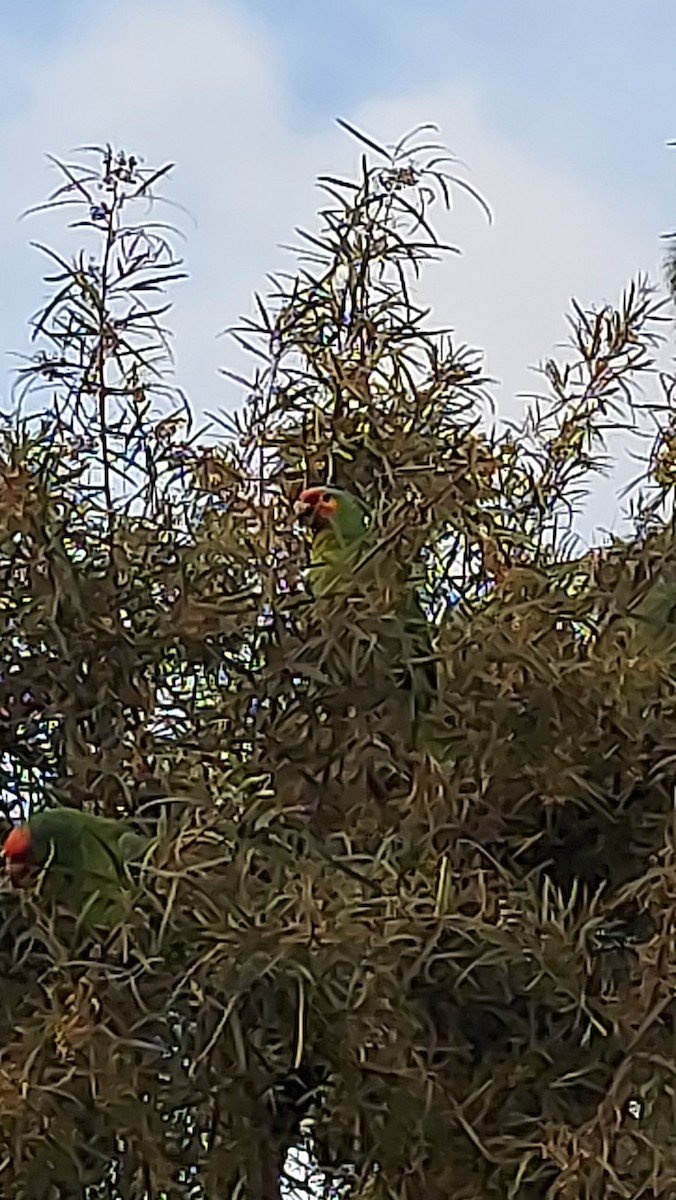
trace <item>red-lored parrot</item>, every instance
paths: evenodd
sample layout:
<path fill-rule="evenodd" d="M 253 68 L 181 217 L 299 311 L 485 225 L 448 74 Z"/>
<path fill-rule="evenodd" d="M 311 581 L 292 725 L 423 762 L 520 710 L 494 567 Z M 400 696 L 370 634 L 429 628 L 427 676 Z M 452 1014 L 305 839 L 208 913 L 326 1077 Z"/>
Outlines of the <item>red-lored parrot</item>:
<path fill-rule="evenodd" d="M 123 822 L 64 807 L 34 814 L 27 822 L 14 828 L 6 837 L 2 850 L 9 879 L 15 887 L 29 887 L 42 875 L 44 897 L 62 902 L 78 915 L 85 924 L 114 924 L 124 916 L 124 894 L 131 882 L 126 865 L 141 857 L 150 845 L 150 840 L 133 832 Z"/>
<path fill-rule="evenodd" d="M 382 639 L 392 646 L 392 636 L 396 638 L 396 654 L 400 661 L 402 686 L 414 694 L 415 712 L 426 711 L 437 688 L 437 674 L 431 639 L 431 629 L 414 587 L 406 585 L 405 574 L 390 554 L 381 555 L 367 509 L 359 499 L 346 490 L 333 487 L 312 486 L 301 492 L 296 503 L 296 511 L 302 519 L 309 521 L 313 534 L 308 582 L 313 595 L 318 598 L 340 593 L 347 596 L 359 586 L 372 581 L 386 590 L 394 585 L 398 593 L 391 618 L 383 627 Z"/>
<path fill-rule="evenodd" d="M 295 507 L 301 517 L 309 519 L 313 530 L 311 561 L 308 579 L 312 593 L 317 597 L 329 595 L 340 587 L 349 587 L 360 560 L 369 550 L 371 541 L 367 510 L 357 498 L 347 491 L 329 487 L 311 487 L 300 493 Z"/>

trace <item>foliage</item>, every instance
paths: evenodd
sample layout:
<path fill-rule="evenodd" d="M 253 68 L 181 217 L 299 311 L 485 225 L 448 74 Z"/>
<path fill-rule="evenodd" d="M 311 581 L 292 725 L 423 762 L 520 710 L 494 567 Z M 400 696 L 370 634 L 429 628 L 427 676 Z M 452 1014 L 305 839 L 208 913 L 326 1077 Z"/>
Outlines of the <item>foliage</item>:
<path fill-rule="evenodd" d="M 633 424 L 640 381 L 651 379 L 664 309 L 644 280 L 629 287 L 616 309 L 573 308 L 571 354 L 544 370 L 547 395 L 533 402 L 521 428 L 490 430 L 480 357 L 428 323 L 415 292 L 424 264 L 447 252 L 430 223 L 431 210 L 466 185 L 451 175 L 452 161 L 420 130 L 389 150 L 369 142 L 358 180 L 321 179 L 328 200 L 319 234 L 304 234 L 297 273 L 280 278 L 236 336 L 251 349 L 259 366 L 220 443 L 198 441 L 186 403 L 169 385 L 165 285 L 181 276 L 167 224 L 138 214 L 165 173 L 106 147 L 80 163 L 58 164 L 64 182 L 49 203 L 71 207 L 88 250 L 70 262 L 51 250 L 53 296 L 33 325 L 38 350 L 22 371 L 20 401 L 4 423 L 0 468 L 1 716 L 7 813 L 57 802 L 131 820 L 156 846 L 139 871 L 136 904 L 123 927 L 93 935 L 41 897 L 1 893 L 0 1190 L 17 1200 L 277 1196 L 288 1149 L 305 1139 L 326 1181 L 358 1197 L 542 1198 L 668 1196 L 676 1189 L 673 1118 L 674 715 L 672 488 L 674 484 L 673 380 L 663 380 L 663 399 L 642 399 L 659 426 L 636 511 L 636 535 L 593 555 L 574 551 L 570 516 L 606 462 L 608 430 Z M 348 595 L 312 596 L 304 584 L 308 540 L 293 516 L 300 487 L 318 481 L 352 490 L 370 507 L 375 557 L 397 569 L 374 571 Z M 404 696 L 394 616 L 414 589 L 430 617 L 439 676 L 438 695 L 418 722 L 415 693 Z"/>

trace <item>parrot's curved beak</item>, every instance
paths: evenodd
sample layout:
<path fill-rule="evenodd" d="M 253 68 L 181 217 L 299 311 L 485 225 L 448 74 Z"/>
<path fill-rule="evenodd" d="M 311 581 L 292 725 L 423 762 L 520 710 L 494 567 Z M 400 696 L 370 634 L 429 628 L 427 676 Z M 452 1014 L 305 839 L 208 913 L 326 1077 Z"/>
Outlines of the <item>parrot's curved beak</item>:
<path fill-rule="evenodd" d="M 299 495 L 294 504 L 294 512 L 296 517 L 300 523 L 306 526 L 313 526 L 319 521 L 319 496 L 314 489 L 309 489 Z"/>
<path fill-rule="evenodd" d="M 2 852 L 5 862 L 5 871 L 10 881 L 14 887 L 23 887 L 28 886 L 35 872 L 31 858 L 31 838 L 26 826 L 16 827 L 9 833 L 2 847 Z"/>
<path fill-rule="evenodd" d="M 23 888 L 29 885 L 34 874 L 34 868 L 25 859 L 5 857 L 5 867 L 6 873 L 12 886 L 16 888 Z"/>
<path fill-rule="evenodd" d="M 301 519 L 305 518 L 314 511 L 314 506 L 310 503 L 299 498 L 295 502 L 293 507 L 294 509 L 294 514 Z"/>

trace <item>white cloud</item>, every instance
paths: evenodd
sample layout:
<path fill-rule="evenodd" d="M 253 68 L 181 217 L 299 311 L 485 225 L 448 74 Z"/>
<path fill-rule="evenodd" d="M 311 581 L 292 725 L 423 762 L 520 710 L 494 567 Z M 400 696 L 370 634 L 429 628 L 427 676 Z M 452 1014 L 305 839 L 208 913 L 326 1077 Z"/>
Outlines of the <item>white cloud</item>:
<path fill-rule="evenodd" d="M 373 137 L 383 139 L 431 118 L 440 126 L 444 142 L 469 166 L 456 170 L 488 199 L 495 219 L 490 227 L 474 202 L 460 194 L 455 212 L 437 214 L 436 224 L 444 239 L 462 247 L 463 257 L 449 256 L 443 267 L 431 267 L 421 293 L 432 307 L 438 325 L 453 325 L 458 340 L 484 349 L 486 372 L 501 382 L 495 391 L 500 416 L 521 418 L 527 401 L 519 393 L 546 391 L 535 368 L 549 356 L 559 357 L 570 332 L 565 317 L 572 296 L 585 307 L 617 302 L 625 286 L 639 274 L 649 274 L 653 282 L 661 279 L 661 251 L 658 235 L 635 205 L 623 203 L 621 181 L 611 181 L 607 193 L 586 184 L 585 179 L 541 164 L 524 146 L 497 136 L 482 110 L 479 90 L 444 84 L 392 103 L 372 102 L 358 116 Z M 622 457 L 617 471 L 595 484 L 593 503 L 577 527 L 584 536 L 603 528 L 619 528 L 625 503 L 617 504 L 618 490 L 641 472 L 626 450 L 645 452 L 645 441 L 629 446 L 625 439 L 614 440 L 614 450 Z M 666 367 L 671 361 L 668 346 L 659 361 Z"/>
<path fill-rule="evenodd" d="M 467 90 L 448 86 L 390 104 L 373 103 L 359 115 L 375 138 L 434 117 L 449 148 L 468 164 L 454 169 L 483 195 L 493 210 L 494 224 L 488 225 L 474 201 L 457 192 L 458 208 L 448 216 L 439 212 L 436 223 L 446 238 L 462 248 L 462 258 L 448 257 L 444 268 L 431 267 L 424 291 L 440 323 L 452 323 L 459 337 L 486 349 L 488 371 L 502 379 L 501 400 L 505 412 L 516 413 L 522 406 L 514 398 L 517 392 L 537 388 L 538 378 L 529 368 L 549 356 L 567 335 L 564 314 L 573 295 L 584 305 L 617 301 L 624 285 L 640 272 L 656 277 L 659 269 L 658 238 L 636 212 L 624 207 L 615 187 L 609 196 L 585 186 L 584 180 L 541 167 L 522 146 L 499 139 L 482 116 L 479 96 Z"/>
<path fill-rule="evenodd" d="M 198 228 L 183 220 L 191 281 L 176 288 L 175 327 L 179 378 L 199 410 L 213 410 L 236 394 L 217 374 L 218 365 L 231 365 L 237 356 L 215 333 L 249 308 L 252 289 L 265 287 L 264 273 L 291 261 L 277 250 L 277 243 L 293 239 L 293 227 L 311 222 L 317 198 L 312 185 L 318 172 L 341 172 L 357 165 L 359 148 L 331 124 L 302 133 L 292 126 L 283 65 L 267 32 L 239 10 L 205 0 L 119 0 L 115 5 L 84 8 L 69 42 L 25 62 L 21 81 L 25 100 L 0 127 L 0 151 L 4 180 L 0 200 L 0 232 L 6 297 L 0 303 L 0 334 L 4 350 L 22 346 L 24 316 L 40 302 L 39 259 L 24 246 L 28 237 L 59 237 L 52 222 L 38 217 L 17 226 L 16 213 L 42 197 L 54 179 L 43 163 L 46 150 L 65 156 L 77 144 L 109 140 L 158 164 L 168 158 L 178 163 L 169 194 L 195 215 Z M 499 393 L 502 412 L 513 414 L 519 407 L 511 398 L 515 391 L 535 386 L 526 366 L 550 354 L 555 342 L 565 336 L 563 312 L 572 293 L 585 303 L 615 298 L 626 281 L 640 269 L 657 269 L 657 238 L 636 214 L 623 210 L 617 187 L 604 196 L 586 187 L 584 180 L 542 167 L 523 146 L 512 145 L 491 129 L 476 92 L 450 83 L 398 101 L 375 99 L 356 113 L 341 113 L 376 136 L 391 140 L 422 119 L 439 123 L 443 140 L 471 166 L 469 177 L 490 202 L 497 218 L 490 228 L 470 201 L 461 201 L 449 224 L 451 240 L 464 247 L 464 257 L 430 269 L 423 296 L 434 304 L 436 322 L 453 324 L 461 340 L 487 347 L 487 369 L 505 382 Z"/>
<path fill-rule="evenodd" d="M 45 150 L 64 156 L 78 144 L 107 141 L 142 154 L 153 164 L 173 160 L 177 165 L 168 193 L 194 213 L 198 228 L 178 217 L 189 238 L 186 254 L 192 280 L 176 289 L 176 326 L 180 374 L 196 400 L 214 402 L 222 389 L 215 372 L 225 347 L 214 339 L 219 328 L 233 319 L 274 256 L 274 247 L 296 214 L 304 190 L 307 209 L 314 155 L 303 156 L 299 141 L 288 133 L 279 64 L 266 40 L 236 13 L 199 0 L 188 6 L 167 0 L 95 8 L 91 17 L 84 16 L 70 42 L 48 56 L 26 63 L 27 103 L 0 131 L 0 158 L 10 166 L 0 200 L 3 258 L 16 278 L 14 305 L 30 297 L 31 306 L 41 298 L 36 276 L 42 264 L 23 244 L 28 237 L 60 237 L 55 221 L 40 216 L 16 226 L 16 214 L 28 204 L 41 199 L 57 177 L 44 166 Z M 15 345 L 25 314 L 15 308 L 10 319 L 5 307 L 5 332 Z"/>

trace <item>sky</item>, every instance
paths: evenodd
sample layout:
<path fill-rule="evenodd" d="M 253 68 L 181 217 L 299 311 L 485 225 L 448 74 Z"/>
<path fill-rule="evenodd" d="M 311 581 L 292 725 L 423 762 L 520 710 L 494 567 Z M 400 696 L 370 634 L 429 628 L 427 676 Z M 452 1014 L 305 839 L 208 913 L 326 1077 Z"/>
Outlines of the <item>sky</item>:
<path fill-rule="evenodd" d="M 27 350 L 27 319 L 44 300 L 43 263 L 28 243 L 32 237 L 67 250 L 69 239 L 48 217 L 17 220 L 24 208 L 43 199 L 57 180 L 44 155 L 68 156 L 78 144 L 111 142 L 154 163 L 176 162 L 168 194 L 186 207 L 184 256 L 190 279 L 176 287 L 174 314 L 177 381 L 200 413 L 217 412 L 237 404 L 240 396 L 218 371 L 243 365 L 234 347 L 216 334 L 252 308 L 252 293 L 266 288 L 266 273 L 292 264 L 280 245 L 293 239 L 294 226 L 311 226 L 320 197 L 313 184 L 317 174 L 355 171 L 361 149 L 334 122 L 338 116 L 390 143 L 420 121 L 436 121 L 442 140 L 462 160 L 464 175 L 490 203 L 495 219 L 490 227 L 472 203 L 461 200 L 444 229 L 464 254 L 429 270 L 421 297 L 433 306 L 435 323 L 452 326 L 459 341 L 483 348 L 501 416 L 520 416 L 524 392 L 539 386 L 533 370 L 566 336 L 565 314 L 572 296 L 588 305 L 617 300 L 623 287 L 640 272 L 661 280 L 662 234 L 676 227 L 676 139 L 676 100 L 673 78 L 676 8 L 672 0 L 356 0 L 22 0 L 0 0 L 0 250 L 3 266 L 0 312 L 0 407 L 8 407 L 14 352 Z M 591 525 L 616 527 L 621 513 L 614 481 L 599 487 Z"/>

